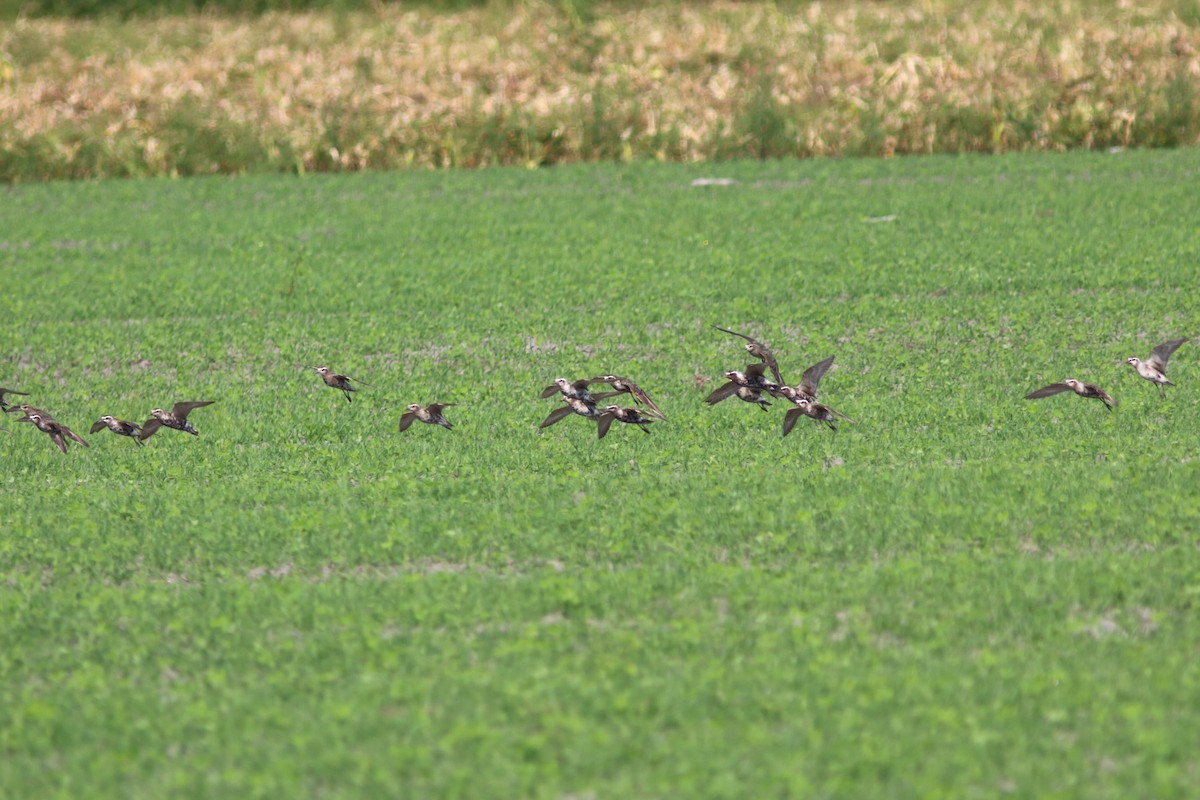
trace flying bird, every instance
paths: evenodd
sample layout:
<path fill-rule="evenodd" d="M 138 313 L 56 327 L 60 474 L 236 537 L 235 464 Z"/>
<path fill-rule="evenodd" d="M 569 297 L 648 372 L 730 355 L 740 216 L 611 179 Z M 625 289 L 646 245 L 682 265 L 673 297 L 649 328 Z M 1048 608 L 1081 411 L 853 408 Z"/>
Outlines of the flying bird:
<path fill-rule="evenodd" d="M 30 417 L 35 414 L 48 421 L 54 421 L 53 416 L 47 412 L 31 405 L 22 403 L 14 406 L 9 406 L 6 410 L 7 413 L 23 412 L 26 415 L 18 421 L 30 421 Z"/>
<path fill-rule="evenodd" d="M 1133 366 L 1139 376 L 1154 383 L 1158 389 L 1161 398 L 1165 399 L 1165 386 L 1171 386 L 1175 384 L 1166 378 L 1167 360 L 1188 339 L 1178 339 L 1162 343 L 1154 348 L 1150 357 L 1146 362 L 1134 357 L 1127 358 L 1127 363 Z"/>
<path fill-rule="evenodd" d="M 7 412 L 9 411 L 10 407 L 4 400 L 5 395 L 9 395 L 28 396 L 28 393 L 18 391 L 5 388 L 0 388 L 0 411 Z"/>
<path fill-rule="evenodd" d="M 352 378 L 344 374 L 333 373 L 327 366 L 310 367 L 317 372 L 328 387 L 342 391 L 347 401 L 352 402 L 351 392 L 359 391 L 350 385 L 351 381 L 370 387 L 372 385 L 355 378 Z"/>
<path fill-rule="evenodd" d="M 572 397 L 563 397 L 566 405 L 556 409 L 540 424 L 538 428 L 547 428 L 559 422 L 572 414 L 576 414 L 592 420 L 598 420 L 603 413 L 597 407 L 595 403 Z"/>
<path fill-rule="evenodd" d="M 415 403 L 407 405 L 407 411 L 401 416 L 399 424 L 399 431 L 406 431 L 416 419 L 429 424 L 436 424 L 450 430 L 454 427 L 441 413 L 443 408 L 460 405 L 456 403 L 433 403 L 425 407 Z"/>
<path fill-rule="evenodd" d="M 143 427 L 134 423 L 116 418 L 109 415 L 104 415 L 91 426 L 90 433 L 94 434 L 107 427 L 115 434 L 132 438 L 139 446 L 143 446 L 139 436 Z"/>
<path fill-rule="evenodd" d="M 771 371 L 777 382 L 782 385 L 784 382 L 780 374 L 776 359 L 767 345 L 747 335 L 713 325 L 714 329 L 742 338 L 747 341 L 744 349 L 754 357 L 762 361 Z"/>
<path fill-rule="evenodd" d="M 604 378 L 584 379 L 579 379 L 573 382 L 561 377 L 555 379 L 554 384 L 543 389 L 540 395 L 541 398 L 548 398 L 560 393 L 564 398 L 575 399 L 590 403 L 620 394 L 625 390 L 593 394 L 589 390 L 589 386 L 594 383 L 605 382 Z"/>
<path fill-rule="evenodd" d="M 1109 411 L 1118 406 L 1117 401 L 1097 386 L 1093 384 L 1071 379 L 1064 380 L 1038 389 L 1025 396 L 1028 400 L 1039 399 L 1067 391 L 1072 391 L 1081 397 L 1101 400 Z"/>
<path fill-rule="evenodd" d="M 27 421 L 37 426 L 39 430 L 48 434 L 56 446 L 65 454 L 69 449 L 65 438 L 69 438 L 84 446 L 89 447 L 88 443 L 66 426 L 51 419 L 47 419 L 35 413 L 19 421 Z"/>
<path fill-rule="evenodd" d="M 143 441 L 151 437 L 161 427 L 166 427 L 186 432 L 198 437 L 198 432 L 186 419 L 192 410 L 210 405 L 216 401 L 199 401 L 197 402 L 179 402 L 173 405 L 171 411 L 167 412 L 160 408 L 152 409 L 152 417 L 143 423 L 139 439 Z"/>
<path fill-rule="evenodd" d="M 784 418 L 782 436 L 788 436 L 800 416 L 807 416 L 824 423 L 832 430 L 837 431 L 835 423 L 837 419 L 841 419 L 853 422 L 850 418 L 828 406 L 801 395 L 795 402 L 797 407 L 789 409 Z"/>
<path fill-rule="evenodd" d="M 646 407 L 649 411 L 665 421 L 665 416 L 645 391 L 629 379 L 612 375 L 607 375 L 591 379 L 591 382 L 606 382 L 616 391 L 612 394 L 606 393 L 602 396 L 614 396 L 621 393 L 629 393 L 633 397 L 635 402 Z"/>
<path fill-rule="evenodd" d="M 625 408 L 614 405 L 608 405 L 597 421 L 599 439 L 604 438 L 614 420 L 627 424 L 637 425 L 646 435 L 650 433 L 647 426 L 656 421 L 654 418 L 647 416 L 637 409 L 633 408 Z"/>
<path fill-rule="evenodd" d="M 794 387 L 782 386 L 771 392 L 774 396 L 783 397 L 795 403 L 803 396 L 815 401 L 817 397 L 818 386 L 822 378 L 834 361 L 835 356 L 830 356 L 805 370 L 798 385 Z"/>
<path fill-rule="evenodd" d="M 714 405 L 732 396 L 736 396 L 743 401 L 757 404 L 764 413 L 771 403 L 762 397 L 762 390 L 739 385 L 734 380 L 730 380 L 705 397 L 705 402 L 710 405 Z"/>

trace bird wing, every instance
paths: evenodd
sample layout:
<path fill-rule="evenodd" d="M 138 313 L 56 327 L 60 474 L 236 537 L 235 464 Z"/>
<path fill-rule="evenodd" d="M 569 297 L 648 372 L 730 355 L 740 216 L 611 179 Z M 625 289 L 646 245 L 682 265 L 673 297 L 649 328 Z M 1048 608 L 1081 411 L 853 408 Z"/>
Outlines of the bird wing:
<path fill-rule="evenodd" d="M 407 412 L 402 415 L 399 421 L 399 430 L 404 431 L 409 428 L 417 417 L 416 412 Z"/>
<path fill-rule="evenodd" d="M 80 444 L 86 447 L 90 447 L 90 445 L 80 436 L 65 425 L 59 425 L 60 428 L 63 434 Z"/>
<path fill-rule="evenodd" d="M 840 418 L 844 420 L 853 422 L 853 420 L 844 414 L 832 408 L 827 406 L 822 406 L 826 409 L 831 413 Z"/>
<path fill-rule="evenodd" d="M 771 371 L 776 381 L 781 384 L 784 383 L 776 360 L 772 353 L 762 344 L 758 342 L 759 351 L 766 365 Z"/>
<path fill-rule="evenodd" d="M 819 383 L 824 375 L 832 364 L 835 357 L 831 356 L 811 366 L 803 373 L 799 388 L 803 392 L 812 397 L 816 397 Z"/>
<path fill-rule="evenodd" d="M 752 382 L 754 378 L 764 378 L 766 366 L 764 363 L 757 362 L 746 366 L 744 373 L 748 380 Z"/>
<path fill-rule="evenodd" d="M 539 426 L 539 428 L 545 428 L 553 425 L 570 415 L 573 411 L 570 406 L 564 406 L 553 410 Z"/>
<path fill-rule="evenodd" d="M 605 392 L 593 394 L 592 397 L 593 400 L 599 400 L 617 396 L 625 392 L 620 392 L 614 391 L 612 392 Z"/>
<path fill-rule="evenodd" d="M 548 398 L 560 393 L 560 388 L 556 385 L 551 385 L 542 390 L 540 397 L 543 398 Z"/>
<path fill-rule="evenodd" d="M 143 441 L 149 438 L 161 427 L 162 423 L 156 418 L 151 417 L 141 427 L 141 432 L 139 435 L 139 440 Z"/>
<path fill-rule="evenodd" d="M 602 439 L 607 433 L 615 417 L 609 413 L 604 413 L 597 419 L 597 427 L 598 439 Z"/>
<path fill-rule="evenodd" d="M 8 394 L 22 396 L 28 396 L 28 393 L 18 391 L 5 388 L 0 388 L 0 397 Z"/>
<path fill-rule="evenodd" d="M 783 436 L 787 436 L 791 431 L 800 417 L 804 415 L 802 408 L 796 407 L 787 411 L 784 418 L 783 425 Z"/>
<path fill-rule="evenodd" d="M 49 434 L 54 443 L 63 453 L 67 453 L 67 445 L 60 431 L 56 430 L 51 430 Z"/>
<path fill-rule="evenodd" d="M 105 422 L 99 420 L 94 422 L 90 428 L 89 433 L 94 434 L 106 427 L 107 427 Z"/>
<path fill-rule="evenodd" d="M 1092 396 L 1102 400 L 1111 408 L 1117 407 L 1117 401 L 1098 386 L 1094 384 L 1084 383 L 1085 388 Z"/>
<path fill-rule="evenodd" d="M 743 334 L 714 325 L 712 325 L 715 329 L 741 338 L 753 344 L 760 344 L 754 339 L 747 335 Z"/>
<path fill-rule="evenodd" d="M 734 382 L 730 381 L 715 389 L 709 396 L 705 398 L 705 402 L 711 405 L 719 402 L 729 397 L 734 394 L 738 387 Z"/>
<path fill-rule="evenodd" d="M 1061 382 L 1057 382 L 1038 389 L 1025 396 L 1025 399 L 1039 399 L 1067 391 L 1074 391 L 1065 383 Z"/>
<path fill-rule="evenodd" d="M 1188 340 L 1185 339 L 1180 339 L 1162 343 L 1153 349 L 1149 361 L 1150 365 L 1156 369 L 1161 373 L 1165 374 L 1168 360 L 1171 355 L 1184 343 Z"/>
<path fill-rule="evenodd" d="M 191 411 L 198 408 L 210 405 L 216 401 L 199 401 L 195 402 L 179 402 L 174 404 L 170 414 L 180 420 L 184 420 Z"/>
<path fill-rule="evenodd" d="M 361 384 L 361 385 L 373 388 L 371 384 L 365 382 L 355 378 L 348 376 L 342 375 L 338 377 Z"/>
<path fill-rule="evenodd" d="M 444 408 L 461 405 L 456 403 L 434 403 L 426 406 L 426 409 L 433 414 L 438 414 Z"/>
<path fill-rule="evenodd" d="M 651 412 L 665 420 L 665 416 L 644 390 L 643 390 L 635 384 L 627 380 L 624 382 L 630 387 L 630 392 L 636 400 L 647 408 Z"/>

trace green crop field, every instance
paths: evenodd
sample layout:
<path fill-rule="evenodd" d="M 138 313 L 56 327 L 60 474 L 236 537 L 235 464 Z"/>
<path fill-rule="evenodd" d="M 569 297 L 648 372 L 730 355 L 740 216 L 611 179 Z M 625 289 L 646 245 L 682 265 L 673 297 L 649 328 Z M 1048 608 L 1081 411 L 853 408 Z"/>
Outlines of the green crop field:
<path fill-rule="evenodd" d="M 45 434 L 9 415 L 0 438 L 0 797 L 409 797 L 532 798 L 993 797 L 1188 797 L 1200 783 L 1200 192 L 1200 150 L 1055 155 L 632 166 L 17 185 L 0 190 L 0 386 L 19 390 L 90 441 L 61 454 Z M 765 413 L 735 398 L 709 408 L 702 399 L 746 359 L 741 341 L 711 329 L 713 323 L 752 334 L 773 346 L 786 379 L 833 354 L 820 399 L 852 418 L 835 432 L 808 418 L 782 438 L 783 400 Z M 619 424 L 601 441 L 580 416 L 537 430 L 558 401 L 537 396 L 554 379 L 607 373 L 634 378 L 667 414 L 648 436 Z M 144 445 L 88 427 L 103 413 L 138 421 L 178 400 L 216 400 L 190 416 L 200 436 L 162 429 Z M 1172 359 L 1167 400 L 1123 362 L 1172 337 L 1192 337 Z M 1067 376 L 1098 383 L 1121 402 L 1117 410 L 1068 394 L 1028 403 L 1027 392 Z M 456 428 L 396 426 L 406 403 L 461 402 L 446 412 Z M 367 382 L 352 404 L 322 383 L 309 367 L 323 364 Z"/>

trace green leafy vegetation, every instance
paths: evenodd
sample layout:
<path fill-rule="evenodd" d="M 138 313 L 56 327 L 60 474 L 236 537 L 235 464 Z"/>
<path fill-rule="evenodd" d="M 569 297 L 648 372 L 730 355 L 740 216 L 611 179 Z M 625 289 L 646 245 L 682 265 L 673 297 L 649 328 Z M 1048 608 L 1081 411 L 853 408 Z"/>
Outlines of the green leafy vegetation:
<path fill-rule="evenodd" d="M 21 390 L 91 442 L 64 455 L 30 425 L 6 421 L 0 482 L 0 796 L 295 796 L 650 797 L 1187 796 L 1200 773 L 1196 599 L 1200 589 L 1200 341 L 1176 352 L 1166 401 L 1122 360 L 1200 329 L 1200 247 L 1194 233 L 1200 151 L 1097 154 L 628 166 L 28 184 L 0 192 L 2 386 Z M 703 404 L 722 372 L 746 364 L 740 341 L 711 329 L 714 322 L 770 342 L 786 378 L 833 354 L 821 399 L 854 419 L 834 433 L 808 419 L 782 438 L 782 400 L 766 413 L 739 401 Z M 669 417 L 648 435 L 618 424 L 602 442 L 580 417 L 537 431 L 557 402 L 536 397 L 553 378 L 625 374 L 647 389 Z M 88 426 L 103 413 L 139 421 L 178 400 L 217 400 L 192 414 L 199 438 L 163 429 L 143 446 Z M 1097 382 L 1121 402 L 1116 412 L 1068 394 L 1027 403 L 1026 392 L 1066 376 Z M 395 430 L 407 402 L 456 402 L 453 432 L 425 425 Z M 349 404 L 306 367 L 325 364 L 370 383 Z"/>

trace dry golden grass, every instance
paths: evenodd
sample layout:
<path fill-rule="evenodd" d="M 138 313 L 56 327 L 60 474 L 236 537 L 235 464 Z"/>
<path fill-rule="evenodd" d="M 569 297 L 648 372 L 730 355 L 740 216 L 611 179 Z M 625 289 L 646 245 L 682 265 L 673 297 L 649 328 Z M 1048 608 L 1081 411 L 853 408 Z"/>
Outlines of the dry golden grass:
<path fill-rule="evenodd" d="M 1200 12 L 1193 3 L 1009 0 L 891 4 L 853 0 L 783 9 L 765 2 L 599 9 L 585 21 L 537 3 L 488 7 L 451 14 L 384 6 L 366 12 L 270 14 L 250 19 L 195 16 L 147 20 L 23 20 L 0 28 L 0 178 L 192 173 L 251 170 L 337 170 L 645 158 L 683 159 L 937 152 L 1194 144 L 1200 139 Z"/>

